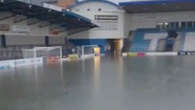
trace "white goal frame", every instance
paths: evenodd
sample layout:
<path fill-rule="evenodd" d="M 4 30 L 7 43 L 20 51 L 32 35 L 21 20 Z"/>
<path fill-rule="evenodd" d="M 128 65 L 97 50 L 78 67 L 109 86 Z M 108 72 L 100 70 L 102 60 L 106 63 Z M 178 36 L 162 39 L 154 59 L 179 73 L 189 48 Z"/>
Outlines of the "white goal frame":
<path fill-rule="evenodd" d="M 94 49 L 95 48 L 99 48 L 99 46 L 95 45 L 82 45 L 81 48 L 81 58 L 85 58 L 84 59 L 86 58 L 95 57 L 96 55 L 93 49 L 93 53 L 90 53 L 86 54 L 85 52 L 85 48 L 90 48 L 90 47 Z"/>
<path fill-rule="evenodd" d="M 46 57 L 50 57 L 48 52 L 54 50 L 55 49 L 59 49 L 59 56 L 58 54 L 59 59 L 62 59 L 63 58 L 62 47 L 60 46 L 53 46 L 51 47 L 35 47 L 31 49 L 23 49 L 23 55 L 25 59 L 25 57 L 32 58 Z M 46 53 L 46 55 L 38 56 L 38 51 L 45 51 Z M 31 54 L 26 54 L 29 53 Z"/>

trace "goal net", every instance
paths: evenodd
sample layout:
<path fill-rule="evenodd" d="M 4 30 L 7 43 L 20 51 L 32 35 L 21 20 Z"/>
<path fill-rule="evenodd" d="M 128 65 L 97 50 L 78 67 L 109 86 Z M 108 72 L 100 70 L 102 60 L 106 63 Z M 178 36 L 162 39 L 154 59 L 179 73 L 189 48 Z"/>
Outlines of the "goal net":
<path fill-rule="evenodd" d="M 96 45 L 83 45 L 85 46 L 81 46 L 79 52 L 79 56 L 80 54 L 81 58 L 87 58 L 97 56 L 101 55 L 100 54 L 100 48 Z"/>
<path fill-rule="evenodd" d="M 54 46 L 56 47 L 35 47 L 31 49 L 23 49 L 23 57 L 26 58 L 37 58 L 42 57 L 47 59 L 48 60 L 55 60 L 53 61 L 58 60 L 60 60 L 62 57 L 62 47 L 58 46 Z"/>

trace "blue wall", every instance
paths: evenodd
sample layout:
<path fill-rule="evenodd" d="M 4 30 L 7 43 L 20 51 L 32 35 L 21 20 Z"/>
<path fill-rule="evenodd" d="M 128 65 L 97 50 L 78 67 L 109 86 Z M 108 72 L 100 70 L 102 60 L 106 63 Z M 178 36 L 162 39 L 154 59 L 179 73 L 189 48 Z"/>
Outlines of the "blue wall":
<path fill-rule="evenodd" d="M 70 39 L 69 41 L 75 45 L 77 46 L 88 45 L 98 45 L 101 49 L 101 53 L 105 53 L 105 47 L 107 43 L 107 40 L 105 39 Z"/>

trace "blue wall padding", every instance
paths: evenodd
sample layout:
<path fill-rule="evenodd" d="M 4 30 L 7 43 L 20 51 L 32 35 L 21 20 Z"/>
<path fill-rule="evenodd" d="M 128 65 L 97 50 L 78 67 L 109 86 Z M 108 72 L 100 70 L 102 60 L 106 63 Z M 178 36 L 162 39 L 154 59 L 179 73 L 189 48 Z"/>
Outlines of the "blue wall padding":
<path fill-rule="evenodd" d="M 101 53 L 105 53 L 105 47 L 107 43 L 107 40 L 105 39 L 70 39 L 69 41 L 75 45 L 77 46 L 88 45 L 98 45 L 101 49 Z"/>

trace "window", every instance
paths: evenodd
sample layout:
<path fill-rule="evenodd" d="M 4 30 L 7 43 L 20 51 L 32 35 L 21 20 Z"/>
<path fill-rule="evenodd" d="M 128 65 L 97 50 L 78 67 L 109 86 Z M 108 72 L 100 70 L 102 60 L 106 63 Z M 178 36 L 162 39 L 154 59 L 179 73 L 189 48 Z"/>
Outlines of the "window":
<path fill-rule="evenodd" d="M 179 27 L 179 22 L 170 22 L 168 28 L 171 29 L 178 29 Z"/>
<path fill-rule="evenodd" d="M 179 22 L 175 22 L 175 26 L 178 30 L 179 26 Z"/>
<path fill-rule="evenodd" d="M 177 29 L 181 28 L 185 29 L 190 28 L 195 28 L 195 21 L 184 21 L 182 22 L 172 22 L 166 23 L 168 22 L 158 23 L 156 26 L 156 28 L 160 29 L 158 28 L 163 29 Z"/>
<path fill-rule="evenodd" d="M 160 29 L 160 25 L 158 23 L 156 26 L 157 29 Z"/>
<path fill-rule="evenodd" d="M 188 28 L 192 28 L 193 26 L 193 22 L 187 22 L 187 26 Z"/>
<path fill-rule="evenodd" d="M 105 15 L 95 15 L 94 22 L 96 24 L 99 26 L 98 30 L 118 30 L 119 16 L 117 15 L 107 15 L 103 14 Z"/>
<path fill-rule="evenodd" d="M 159 29 L 167 29 L 169 25 L 169 23 L 165 22 L 161 23 L 158 23 L 156 27 Z"/>
<path fill-rule="evenodd" d="M 167 29 L 169 24 L 170 23 L 164 22 L 163 25 L 163 29 Z"/>
<path fill-rule="evenodd" d="M 181 22 L 181 28 L 187 28 L 186 22 Z"/>

